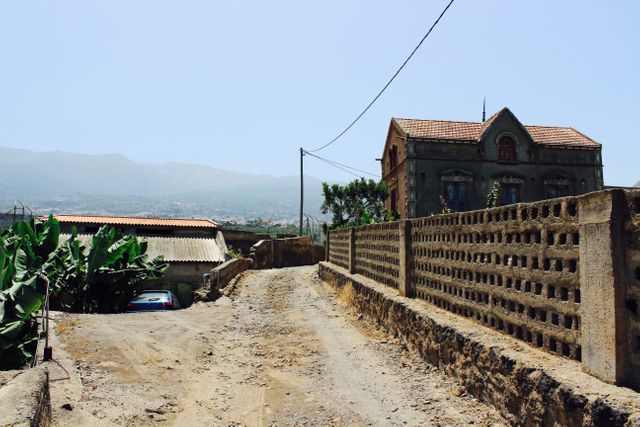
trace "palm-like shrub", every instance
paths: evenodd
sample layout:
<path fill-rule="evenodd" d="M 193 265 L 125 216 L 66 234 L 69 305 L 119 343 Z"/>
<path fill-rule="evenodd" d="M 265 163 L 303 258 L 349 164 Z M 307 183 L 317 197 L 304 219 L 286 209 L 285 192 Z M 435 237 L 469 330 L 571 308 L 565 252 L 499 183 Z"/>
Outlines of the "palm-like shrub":
<path fill-rule="evenodd" d="M 134 285 L 144 280 L 161 277 L 168 266 L 161 256 L 151 260 L 147 254 L 147 242 L 132 235 L 125 235 L 114 227 L 103 226 L 92 239 L 91 247 L 87 250 L 77 238 L 77 233 L 74 228 L 71 238 L 63 242 L 58 253 L 58 265 L 62 266 L 61 273 L 57 275 L 55 284 L 56 294 L 60 296 L 60 305 L 66 309 L 78 312 L 94 312 L 109 313 L 123 311 L 134 292 Z"/>
<path fill-rule="evenodd" d="M 41 278 L 42 274 L 53 270 L 55 251 L 58 245 L 59 227 L 58 221 L 50 217 L 45 223 L 34 219 L 30 222 L 22 221 L 14 224 L 8 229 L 0 229 L 0 369 L 13 369 L 22 367 L 30 360 L 37 345 L 38 336 L 36 314 L 42 305 L 46 290 L 45 281 Z"/>
<path fill-rule="evenodd" d="M 50 282 L 50 292 L 58 297 L 62 308 L 74 311 L 91 312 L 111 312 L 122 311 L 133 294 L 135 284 L 147 279 L 153 279 L 161 276 L 169 265 L 160 257 L 150 259 L 146 253 L 147 244 L 133 236 L 126 236 L 116 229 L 105 226 L 94 236 L 89 250 L 82 245 L 74 229 L 71 237 L 59 246 L 59 222 L 51 216 L 44 222 L 37 220 L 17 222 L 7 229 L 0 229 L 0 369 L 17 369 L 25 366 L 32 357 L 37 347 L 38 333 L 36 314 L 43 304 L 46 293 L 46 276 Z"/>

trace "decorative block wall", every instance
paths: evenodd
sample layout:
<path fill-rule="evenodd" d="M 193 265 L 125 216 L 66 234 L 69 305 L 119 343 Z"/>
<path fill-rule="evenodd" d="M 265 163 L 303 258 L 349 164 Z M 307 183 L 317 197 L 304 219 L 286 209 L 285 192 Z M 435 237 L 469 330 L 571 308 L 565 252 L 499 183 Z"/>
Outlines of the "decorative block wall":
<path fill-rule="evenodd" d="M 422 299 L 439 307 L 469 318 L 554 354 L 583 362 L 586 370 L 605 381 L 640 386 L 640 191 L 607 190 L 576 197 L 569 197 L 462 213 L 456 213 L 331 231 L 329 238 L 329 262 L 399 290 L 405 295 Z M 581 262 L 587 264 L 581 273 Z M 583 361 L 585 344 L 588 351 Z"/>

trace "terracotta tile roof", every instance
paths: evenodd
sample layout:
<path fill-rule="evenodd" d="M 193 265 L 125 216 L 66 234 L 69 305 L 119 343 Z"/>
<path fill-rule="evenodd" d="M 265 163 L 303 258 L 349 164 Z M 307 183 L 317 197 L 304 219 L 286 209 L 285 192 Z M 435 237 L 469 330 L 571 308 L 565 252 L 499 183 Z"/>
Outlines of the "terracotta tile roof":
<path fill-rule="evenodd" d="M 465 142 L 477 142 L 482 135 L 500 113 L 507 109 L 502 109 L 484 122 L 463 122 L 398 118 L 392 118 L 405 132 L 408 137 Z M 574 148 L 580 148 L 599 149 L 601 145 L 573 128 L 567 127 L 533 126 L 525 125 L 523 126 L 537 144 L 548 146 Z"/>
<path fill-rule="evenodd" d="M 433 139 L 441 139 L 465 141 L 477 141 L 480 134 L 480 123 L 468 122 L 459 122 L 432 120 L 406 119 L 399 118 L 393 118 L 407 134 L 411 137 Z"/>
<path fill-rule="evenodd" d="M 163 218 L 133 217 L 99 216 L 81 215 L 70 215 L 62 214 L 53 216 L 62 223 L 84 223 L 106 225 L 154 226 L 186 228 L 219 228 L 218 224 L 211 220 L 201 219 L 185 219 Z"/>
<path fill-rule="evenodd" d="M 565 127 L 531 126 L 530 124 L 525 127 L 536 143 L 547 145 L 568 146 L 581 147 L 598 148 L 602 146 L 600 144 L 573 128 Z"/>

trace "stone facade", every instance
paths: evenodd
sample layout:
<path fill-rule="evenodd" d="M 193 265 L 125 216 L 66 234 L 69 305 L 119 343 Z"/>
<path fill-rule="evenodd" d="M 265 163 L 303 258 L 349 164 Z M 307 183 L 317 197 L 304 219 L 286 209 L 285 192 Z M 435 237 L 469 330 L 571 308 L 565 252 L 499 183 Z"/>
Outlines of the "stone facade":
<path fill-rule="evenodd" d="M 621 190 L 608 190 L 577 197 L 569 197 L 470 212 L 419 218 L 392 223 L 331 231 L 329 237 L 328 260 L 352 273 L 359 274 L 398 290 L 401 295 L 413 296 L 502 332 L 551 353 L 582 362 L 586 371 L 607 382 L 640 387 L 637 371 L 640 349 L 640 317 L 638 311 L 640 282 L 639 219 L 640 192 L 625 192 Z"/>
<path fill-rule="evenodd" d="M 571 128 L 563 128 L 522 125 L 506 107 L 482 123 L 433 121 L 427 120 L 392 119 L 382 158 L 382 176 L 391 193 L 385 204 L 387 208 L 398 212 L 401 218 L 416 218 L 442 212 L 439 196 L 443 196 L 450 208 L 457 212 L 484 208 L 494 181 L 502 184 L 502 204 L 533 201 L 562 196 L 577 195 L 603 189 L 601 145 Z"/>

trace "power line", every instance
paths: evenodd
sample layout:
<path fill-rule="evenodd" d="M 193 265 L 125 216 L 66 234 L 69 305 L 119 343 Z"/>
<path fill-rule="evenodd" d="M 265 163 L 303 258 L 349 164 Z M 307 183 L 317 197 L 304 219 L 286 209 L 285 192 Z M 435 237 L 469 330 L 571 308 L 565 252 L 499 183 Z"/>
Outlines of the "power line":
<path fill-rule="evenodd" d="M 313 150 L 304 150 L 308 153 L 317 152 L 327 147 L 335 142 L 340 138 L 354 126 L 357 121 L 367 112 L 390 85 L 406 65 L 423 43 L 447 11 L 454 1 L 455 0 L 451 0 L 424 36 L 406 59 L 382 89 L 359 115 L 339 134 L 333 139 L 324 145 Z"/>
<path fill-rule="evenodd" d="M 307 154 L 318 159 L 329 163 L 333 165 L 335 165 L 349 169 L 355 171 L 378 178 L 380 176 L 377 174 L 372 173 L 353 167 L 331 160 L 327 159 L 303 150 L 305 154 Z"/>
<path fill-rule="evenodd" d="M 316 157 L 320 160 L 338 169 L 342 170 L 342 171 L 354 176 L 357 178 L 361 178 L 361 176 L 353 172 L 346 168 L 340 166 L 326 159 L 318 157 L 319 156 L 313 156 Z M 306 153 L 309 154 L 311 153 Z"/>

